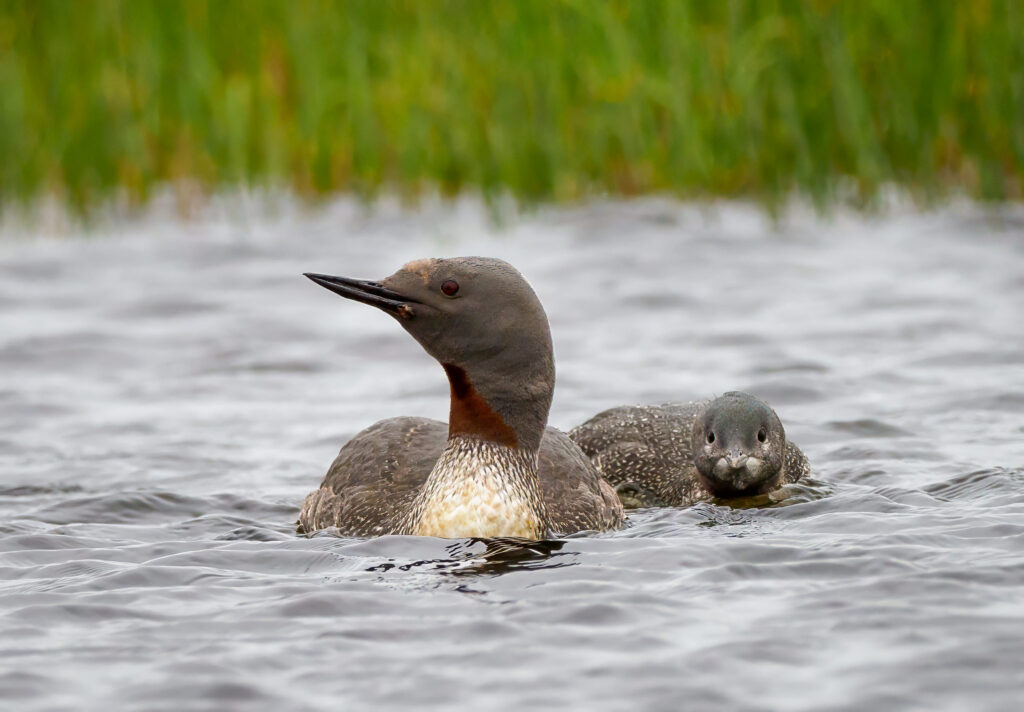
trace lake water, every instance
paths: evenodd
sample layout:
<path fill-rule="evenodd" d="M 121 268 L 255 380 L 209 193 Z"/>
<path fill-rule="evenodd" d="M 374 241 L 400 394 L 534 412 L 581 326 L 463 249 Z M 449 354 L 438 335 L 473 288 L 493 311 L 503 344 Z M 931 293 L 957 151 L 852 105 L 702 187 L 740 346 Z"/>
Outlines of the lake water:
<path fill-rule="evenodd" d="M 386 204 L 371 212 L 344 200 L 307 212 L 283 200 L 271 211 L 256 202 L 228 201 L 185 223 L 160 213 L 107 224 L 86 235 L 45 236 L 8 226 L 0 244 L 0 699 L 11 710 L 335 710 L 404 708 L 654 710 L 883 709 L 1018 710 L 1024 693 L 1024 211 L 970 206 L 822 219 L 796 213 L 774 227 L 757 209 L 742 205 L 696 206 L 656 200 L 543 210 L 494 225 L 476 201 L 406 211 Z M 405 414 L 446 418 L 448 387 L 442 371 L 389 317 L 339 298 L 300 277 L 303 270 L 379 279 L 411 258 L 460 254 L 499 255 L 516 265 L 534 285 L 551 318 L 559 377 L 550 422 L 565 430 L 610 405 L 702 398 L 738 388 L 768 399 L 811 460 L 816 476 L 773 508 L 739 509 L 715 505 L 633 512 L 626 530 L 517 549 L 475 542 L 393 537 L 365 540 L 293 535 L 298 508 L 347 438 L 378 419 Z"/>

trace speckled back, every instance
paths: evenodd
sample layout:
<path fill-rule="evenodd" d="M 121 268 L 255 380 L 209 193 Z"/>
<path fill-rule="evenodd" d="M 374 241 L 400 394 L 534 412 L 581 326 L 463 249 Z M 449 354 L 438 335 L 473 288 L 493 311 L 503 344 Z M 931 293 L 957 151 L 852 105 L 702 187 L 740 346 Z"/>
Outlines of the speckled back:
<path fill-rule="evenodd" d="M 592 461 L 607 481 L 621 493 L 628 496 L 631 506 L 686 506 L 712 497 L 700 482 L 691 447 L 691 434 L 695 421 L 708 403 L 703 401 L 652 406 L 621 406 L 604 411 L 569 432 L 569 436 Z M 809 471 L 806 458 L 796 445 L 787 442 L 784 472 L 779 484 L 795 482 Z"/>

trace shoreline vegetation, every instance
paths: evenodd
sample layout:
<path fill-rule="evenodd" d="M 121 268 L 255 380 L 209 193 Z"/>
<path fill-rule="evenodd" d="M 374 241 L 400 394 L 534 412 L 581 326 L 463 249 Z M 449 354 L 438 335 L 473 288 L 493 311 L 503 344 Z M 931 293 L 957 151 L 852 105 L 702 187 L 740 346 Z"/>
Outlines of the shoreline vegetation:
<path fill-rule="evenodd" d="M 586 2 L 582 0 L 271 2 L 263 0 L 0 0 L 0 205 L 25 205 L 50 195 L 79 215 L 115 198 L 139 206 L 168 186 L 182 193 L 283 186 L 309 199 L 344 191 L 361 196 L 479 193 L 487 199 L 566 203 L 590 197 L 665 194 L 685 198 L 750 198 L 772 209 L 798 194 L 822 206 L 838 202 L 870 206 L 891 186 L 925 202 L 955 195 L 994 201 L 1024 198 L 1024 5 L 1013 0 L 814 2 Z"/>

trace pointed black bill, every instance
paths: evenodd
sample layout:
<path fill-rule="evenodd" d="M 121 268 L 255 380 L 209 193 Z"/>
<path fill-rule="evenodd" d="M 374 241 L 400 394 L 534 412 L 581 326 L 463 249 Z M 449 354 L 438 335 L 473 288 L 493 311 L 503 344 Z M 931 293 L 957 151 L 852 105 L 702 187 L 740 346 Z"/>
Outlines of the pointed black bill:
<path fill-rule="evenodd" d="M 343 297 L 379 308 L 394 315 L 406 317 L 411 311 L 409 304 L 418 302 L 401 294 L 388 289 L 376 282 L 312 273 L 304 273 L 305 276 L 317 284 Z"/>

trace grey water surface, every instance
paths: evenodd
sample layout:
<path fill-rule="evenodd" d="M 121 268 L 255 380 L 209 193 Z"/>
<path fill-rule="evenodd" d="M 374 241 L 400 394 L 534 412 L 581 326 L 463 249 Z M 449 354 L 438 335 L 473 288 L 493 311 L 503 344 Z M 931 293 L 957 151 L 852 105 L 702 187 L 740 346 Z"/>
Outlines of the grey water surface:
<path fill-rule="evenodd" d="M 880 217 L 792 215 L 775 226 L 749 205 L 696 206 L 656 200 L 541 210 L 495 226 L 478 203 L 468 200 L 410 210 L 342 201 L 308 211 L 282 200 L 275 211 L 240 201 L 186 222 L 155 214 L 106 224 L 87 235 L 43 236 L 8 227 L 0 243 L 0 707 L 14 710 L 326 710 L 431 708 L 635 710 L 1020 709 L 1024 692 L 1024 213 L 967 204 L 926 212 L 894 210 Z M 812 462 L 816 476 L 773 507 L 735 508 L 718 504 L 634 512 L 625 530 L 533 545 L 390 537 L 368 540 L 294 536 L 297 509 L 347 438 L 378 419 L 409 413 L 445 419 L 448 389 L 442 370 L 388 316 L 330 294 L 299 276 L 305 270 L 379 279 L 411 258 L 460 254 L 503 256 L 522 270 L 547 306 L 559 375 L 550 422 L 565 430 L 610 405 L 702 398 L 739 388 L 768 399 Z"/>

